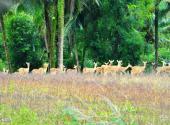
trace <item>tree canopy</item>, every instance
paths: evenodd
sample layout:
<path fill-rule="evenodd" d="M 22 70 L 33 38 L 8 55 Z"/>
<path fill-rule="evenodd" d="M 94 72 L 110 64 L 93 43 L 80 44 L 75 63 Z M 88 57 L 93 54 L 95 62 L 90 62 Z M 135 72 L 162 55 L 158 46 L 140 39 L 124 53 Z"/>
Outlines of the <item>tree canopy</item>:
<path fill-rule="evenodd" d="M 11 64 L 14 71 L 18 68 L 25 65 L 26 60 L 32 63 L 32 68 L 40 67 L 45 62 L 49 62 L 50 67 L 58 67 L 63 68 L 64 65 L 69 68 L 73 68 L 74 65 L 79 65 L 82 67 L 92 67 L 94 62 L 98 62 L 99 66 L 110 59 L 115 60 L 123 60 L 125 66 L 129 63 L 133 65 L 139 65 L 143 60 L 153 62 L 157 57 L 159 62 L 163 60 L 169 61 L 170 47 L 170 10 L 170 2 L 166 0 L 109 0 L 66 0 L 68 1 L 60 0 L 9 0 L 7 1 L 0 1 L 0 13 L 3 17 L 5 28 L 0 30 L 0 45 L 2 46 L 0 49 L 0 55 L 1 63 L 6 63 L 6 65 Z M 6 52 L 4 49 L 3 30 L 7 37 Z M 10 60 L 9 60 L 1 53 L 9 53 Z M 5 62 L 10 61 L 10 63 Z M 158 53 L 158 55 L 154 54 Z"/>

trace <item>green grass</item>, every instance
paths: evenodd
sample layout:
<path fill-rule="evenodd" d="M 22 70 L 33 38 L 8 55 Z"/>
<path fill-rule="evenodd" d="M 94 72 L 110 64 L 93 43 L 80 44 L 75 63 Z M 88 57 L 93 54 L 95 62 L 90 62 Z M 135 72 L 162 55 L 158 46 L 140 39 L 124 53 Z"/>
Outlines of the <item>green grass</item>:
<path fill-rule="evenodd" d="M 52 76 L 49 75 L 45 76 L 34 76 L 30 75 L 26 76 L 12 75 L 1 75 L 0 80 L 3 84 L 0 84 L 0 96 L 1 94 L 0 103 L 0 125 L 146 125 L 150 124 L 157 125 L 169 125 L 170 121 L 169 118 L 170 112 L 169 93 L 169 82 L 170 78 L 167 76 L 160 76 L 156 77 L 152 76 L 141 76 L 137 77 L 125 76 L 104 76 L 82 75 L 60 74 L 62 75 Z"/>

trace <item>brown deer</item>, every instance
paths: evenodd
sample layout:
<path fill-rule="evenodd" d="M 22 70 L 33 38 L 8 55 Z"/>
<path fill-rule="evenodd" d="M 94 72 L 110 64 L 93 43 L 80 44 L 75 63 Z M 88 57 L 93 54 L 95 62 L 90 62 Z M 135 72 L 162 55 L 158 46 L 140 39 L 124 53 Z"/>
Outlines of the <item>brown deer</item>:
<path fill-rule="evenodd" d="M 132 75 L 138 75 L 144 73 L 144 70 L 145 72 L 147 62 L 144 62 L 143 60 L 143 64 L 145 65 L 141 66 L 133 66 L 131 72 Z"/>
<path fill-rule="evenodd" d="M 19 74 L 28 74 L 29 72 L 30 67 L 30 63 L 28 62 L 26 62 L 27 66 L 27 68 L 19 68 L 18 71 Z"/>

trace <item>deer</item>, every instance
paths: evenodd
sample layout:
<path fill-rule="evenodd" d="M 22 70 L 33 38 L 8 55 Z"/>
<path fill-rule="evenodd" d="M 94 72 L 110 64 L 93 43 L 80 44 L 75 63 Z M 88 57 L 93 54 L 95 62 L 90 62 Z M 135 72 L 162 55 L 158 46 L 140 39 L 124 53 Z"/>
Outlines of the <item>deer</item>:
<path fill-rule="evenodd" d="M 94 71 L 95 74 L 104 74 L 104 68 L 108 66 L 109 66 L 109 62 L 107 63 L 103 63 L 105 64 L 100 67 L 96 67 Z"/>
<path fill-rule="evenodd" d="M 141 66 L 133 66 L 131 72 L 132 75 L 138 75 L 144 73 L 144 70 L 145 72 L 147 62 L 144 62 L 143 60 L 143 64 L 145 65 Z"/>
<path fill-rule="evenodd" d="M 8 74 L 9 72 L 9 70 L 5 68 L 3 68 L 3 72 L 4 74 Z"/>
<path fill-rule="evenodd" d="M 38 69 L 33 69 L 32 72 L 34 74 L 45 74 L 47 72 L 48 64 L 49 63 L 45 63 L 42 65 L 44 66 Z"/>
<path fill-rule="evenodd" d="M 74 65 L 73 69 L 66 69 L 66 73 L 77 73 L 79 69 L 79 66 L 75 65 Z"/>
<path fill-rule="evenodd" d="M 50 74 L 54 75 L 58 73 L 65 72 L 66 70 L 64 64 L 63 66 L 63 70 L 62 70 L 59 68 L 50 68 Z"/>
<path fill-rule="evenodd" d="M 124 73 L 122 74 L 126 73 L 127 69 L 128 71 L 131 70 L 132 70 L 132 66 L 129 62 L 128 65 L 125 67 L 120 67 L 120 73 Z"/>
<path fill-rule="evenodd" d="M 97 63 L 94 62 L 94 67 L 93 68 L 89 68 L 85 67 L 83 70 L 83 73 L 86 73 L 84 74 L 89 73 L 94 73 L 97 67 Z"/>
<path fill-rule="evenodd" d="M 109 66 L 112 66 L 114 61 L 115 60 L 109 60 Z"/>
<path fill-rule="evenodd" d="M 30 63 L 28 62 L 26 62 L 27 66 L 27 68 L 19 68 L 18 71 L 19 74 L 28 74 L 29 72 L 30 67 Z"/>
<path fill-rule="evenodd" d="M 122 60 L 118 61 L 120 60 L 117 60 L 117 64 L 118 62 L 117 66 L 111 66 L 113 65 L 109 66 L 109 65 L 104 67 L 104 74 L 109 74 L 116 73 L 120 73 L 122 71 L 120 70 L 124 68 L 120 67 L 122 66 Z"/>
<path fill-rule="evenodd" d="M 169 63 L 167 67 L 166 65 L 168 64 L 164 61 L 160 61 L 162 62 L 162 67 L 157 67 L 156 70 L 156 74 L 169 73 L 170 73 L 170 67 Z"/>

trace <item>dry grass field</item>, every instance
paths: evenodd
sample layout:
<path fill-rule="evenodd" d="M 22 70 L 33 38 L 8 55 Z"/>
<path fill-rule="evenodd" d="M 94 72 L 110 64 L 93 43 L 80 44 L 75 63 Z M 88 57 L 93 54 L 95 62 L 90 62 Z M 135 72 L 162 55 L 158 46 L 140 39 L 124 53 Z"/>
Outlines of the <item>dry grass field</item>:
<path fill-rule="evenodd" d="M 119 75 L 112 76 L 72 74 L 44 75 L 23 75 L 23 76 L 15 74 L 11 75 L 0 74 L 0 125 L 170 125 L 170 77 L 168 76 L 145 75 L 141 76 Z"/>

